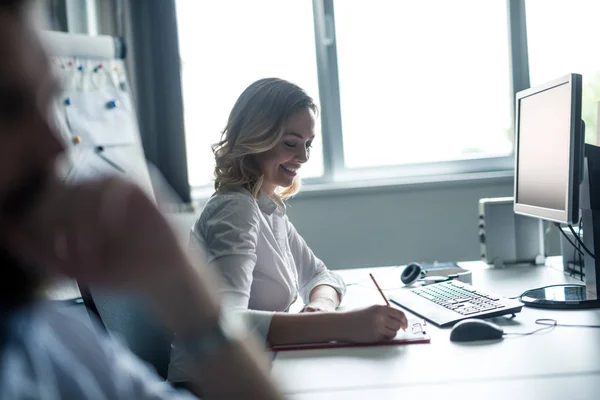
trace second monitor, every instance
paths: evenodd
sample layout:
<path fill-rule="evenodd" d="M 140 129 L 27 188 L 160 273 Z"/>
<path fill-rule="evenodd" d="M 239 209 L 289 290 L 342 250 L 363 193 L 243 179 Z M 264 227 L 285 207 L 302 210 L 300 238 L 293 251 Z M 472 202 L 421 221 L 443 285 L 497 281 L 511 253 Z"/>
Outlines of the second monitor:
<path fill-rule="evenodd" d="M 573 225 L 579 225 L 583 234 L 583 240 L 577 235 L 577 246 L 585 256 L 586 287 L 580 286 L 581 299 L 567 298 L 562 288 L 540 290 L 539 300 L 534 296 L 532 305 L 568 308 L 590 300 L 596 301 L 600 286 L 600 264 L 595 261 L 599 240 L 594 240 L 600 233 L 600 188 L 596 187 L 600 182 L 600 148 L 585 143 L 585 125 L 581 118 L 582 108 L 582 77 L 578 74 L 569 74 L 542 85 L 519 92 L 516 97 L 514 213 L 567 225 L 574 232 Z M 572 284 L 568 293 L 574 293 Z"/>

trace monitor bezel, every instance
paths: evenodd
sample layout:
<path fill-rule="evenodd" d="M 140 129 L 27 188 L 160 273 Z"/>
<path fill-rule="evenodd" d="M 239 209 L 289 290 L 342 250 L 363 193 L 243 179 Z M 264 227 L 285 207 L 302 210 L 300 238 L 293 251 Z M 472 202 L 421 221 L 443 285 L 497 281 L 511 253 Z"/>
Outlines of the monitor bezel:
<path fill-rule="evenodd" d="M 582 131 L 581 115 L 582 91 L 582 76 L 578 74 L 569 74 L 535 87 L 516 93 L 515 110 L 515 150 L 514 201 L 514 213 L 565 224 L 573 224 L 578 222 L 579 216 L 579 181 L 582 164 Z M 539 207 L 518 202 L 518 177 L 520 122 L 520 114 L 521 100 L 564 84 L 570 85 L 571 99 L 570 129 L 569 172 L 568 188 L 565 194 L 565 209 L 561 210 Z"/>

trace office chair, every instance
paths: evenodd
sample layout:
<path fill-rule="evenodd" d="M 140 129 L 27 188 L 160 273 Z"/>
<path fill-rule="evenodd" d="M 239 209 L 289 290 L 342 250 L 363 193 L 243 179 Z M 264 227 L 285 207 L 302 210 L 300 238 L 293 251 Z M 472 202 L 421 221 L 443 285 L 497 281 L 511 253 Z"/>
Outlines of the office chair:
<path fill-rule="evenodd" d="M 111 335 L 117 337 L 125 343 L 133 353 L 146 362 L 153 366 L 158 374 L 166 380 L 167 376 L 171 350 L 170 346 L 173 336 L 165 333 L 164 331 L 147 312 L 139 301 L 131 297 L 91 288 L 79 284 L 81 294 L 88 313 L 101 322 L 101 326 Z"/>

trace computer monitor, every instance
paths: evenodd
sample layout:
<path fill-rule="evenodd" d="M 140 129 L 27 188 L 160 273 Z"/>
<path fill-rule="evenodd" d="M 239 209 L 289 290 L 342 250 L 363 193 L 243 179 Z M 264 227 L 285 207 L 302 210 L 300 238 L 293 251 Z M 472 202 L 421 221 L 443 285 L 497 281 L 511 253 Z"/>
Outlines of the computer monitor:
<path fill-rule="evenodd" d="M 582 96 L 582 77 L 578 74 L 570 74 L 542 85 L 519 92 L 516 97 L 515 156 L 515 169 L 514 212 L 520 214 L 566 224 L 577 224 L 579 220 L 579 185 L 582 178 L 584 129 L 581 118 Z"/>
<path fill-rule="evenodd" d="M 586 285 L 559 285 L 555 287 L 537 289 L 521 300 L 527 305 L 548 308 L 584 308 L 600 306 L 600 258 L 596 262 L 595 255 L 600 253 L 600 147 L 585 144 L 585 125 L 581 118 L 582 108 L 582 77 L 578 74 L 570 74 L 536 87 L 519 92 L 516 96 L 514 213 L 568 225 L 574 233 L 573 225 L 583 224 L 583 239 L 578 242 L 577 247 L 585 249 L 584 261 Z"/>

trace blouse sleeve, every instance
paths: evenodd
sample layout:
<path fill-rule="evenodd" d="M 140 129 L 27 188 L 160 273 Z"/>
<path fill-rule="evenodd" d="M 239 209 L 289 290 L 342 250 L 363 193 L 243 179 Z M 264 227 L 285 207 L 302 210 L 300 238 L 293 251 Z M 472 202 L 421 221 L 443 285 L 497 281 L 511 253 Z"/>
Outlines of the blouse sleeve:
<path fill-rule="evenodd" d="M 298 270 L 300 293 L 305 303 L 310 302 L 310 293 L 316 286 L 323 285 L 328 285 L 332 287 L 339 293 L 341 298 L 345 294 L 346 286 L 342 278 L 337 274 L 327 269 L 324 263 L 318 258 L 314 254 L 304 240 L 298 233 L 293 225 L 286 216 L 285 218 L 287 226 L 289 243 L 292 254 Z"/>
<path fill-rule="evenodd" d="M 219 289 L 224 305 L 231 310 L 242 312 L 250 328 L 254 330 L 265 343 L 273 314 L 273 312 L 248 309 L 254 269 L 257 261 L 256 249 L 258 237 L 259 217 L 259 211 L 252 199 L 242 194 L 233 193 L 220 195 L 212 199 L 192 229 L 190 243 L 194 252 L 199 253 L 206 249 L 207 262 L 217 271 L 220 278 L 220 285 Z"/>

